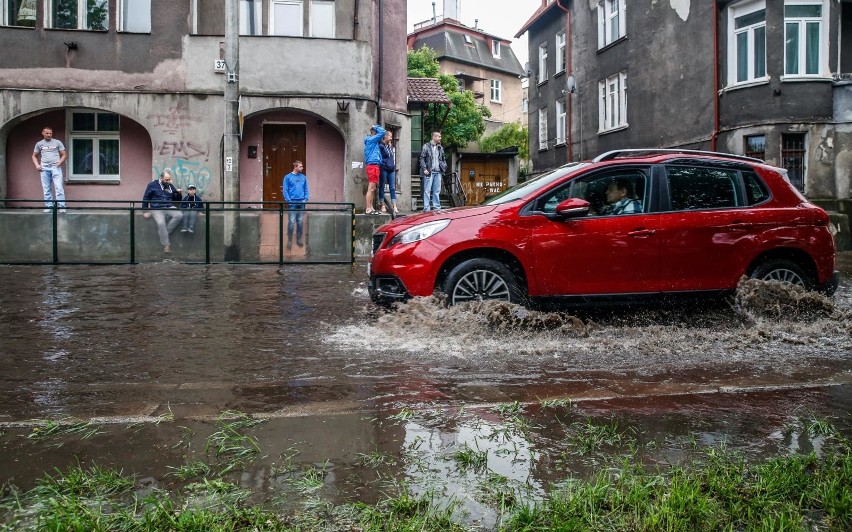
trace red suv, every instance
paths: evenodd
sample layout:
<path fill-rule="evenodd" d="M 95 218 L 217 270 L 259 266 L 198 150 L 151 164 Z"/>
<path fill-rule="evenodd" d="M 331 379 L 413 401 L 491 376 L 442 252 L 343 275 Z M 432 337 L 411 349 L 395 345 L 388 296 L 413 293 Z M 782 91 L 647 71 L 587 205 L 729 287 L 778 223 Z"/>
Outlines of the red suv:
<path fill-rule="evenodd" d="M 751 158 L 727 154 L 682 150 L 622 150 L 603 154 L 590 162 L 572 163 L 507 190 L 480 205 L 427 212 L 401 218 L 379 227 L 373 235 L 373 255 L 369 267 L 371 300 L 385 304 L 417 296 L 428 296 L 437 290 L 446 293 L 451 304 L 480 299 L 498 299 L 523 304 L 621 302 L 675 295 L 715 295 L 734 290 L 741 276 L 788 282 L 833 294 L 839 284 L 839 273 L 834 270 L 835 248 L 826 211 L 808 202 L 789 182 L 785 171 Z"/>

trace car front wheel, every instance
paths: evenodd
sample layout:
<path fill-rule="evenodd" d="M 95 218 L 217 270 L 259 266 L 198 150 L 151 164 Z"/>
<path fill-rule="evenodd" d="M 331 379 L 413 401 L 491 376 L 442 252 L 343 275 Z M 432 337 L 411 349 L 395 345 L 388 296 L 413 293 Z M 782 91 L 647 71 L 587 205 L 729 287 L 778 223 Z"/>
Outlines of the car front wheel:
<path fill-rule="evenodd" d="M 491 299 L 523 304 L 524 300 L 524 294 L 515 277 L 505 265 L 492 259 L 479 258 L 468 260 L 454 267 L 450 272 L 443 286 L 443 290 L 449 297 L 449 304 L 453 305 L 470 301 Z"/>
<path fill-rule="evenodd" d="M 785 259 L 779 259 L 766 262 L 760 265 L 752 272 L 751 277 L 766 281 L 776 281 L 788 283 L 808 289 L 812 289 L 813 283 L 809 277 L 800 266 L 793 262 Z"/>

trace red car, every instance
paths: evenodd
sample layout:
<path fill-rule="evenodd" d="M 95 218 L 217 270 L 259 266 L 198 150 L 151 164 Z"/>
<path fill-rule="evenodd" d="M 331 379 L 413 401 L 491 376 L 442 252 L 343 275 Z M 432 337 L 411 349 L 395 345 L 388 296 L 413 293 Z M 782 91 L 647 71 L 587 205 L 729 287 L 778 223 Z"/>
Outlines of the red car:
<path fill-rule="evenodd" d="M 422 213 L 401 218 L 379 227 L 373 235 L 373 255 L 369 267 L 371 300 L 384 304 L 442 291 L 452 304 L 481 299 L 497 299 L 529 305 L 635 301 L 677 295 L 716 295 L 734 290 L 743 274 L 760 279 L 785 281 L 832 295 L 839 284 L 839 273 L 834 270 L 835 248 L 826 211 L 812 204 L 790 184 L 785 172 L 755 159 L 735 155 L 684 150 L 623 150 L 604 154 L 590 162 L 572 163 L 512 188 L 478 205 Z"/>

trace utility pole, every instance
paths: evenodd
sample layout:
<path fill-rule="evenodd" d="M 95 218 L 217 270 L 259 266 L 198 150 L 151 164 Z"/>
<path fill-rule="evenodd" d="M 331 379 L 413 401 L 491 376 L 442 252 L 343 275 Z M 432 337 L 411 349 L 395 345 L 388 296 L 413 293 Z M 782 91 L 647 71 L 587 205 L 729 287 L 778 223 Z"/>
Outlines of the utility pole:
<path fill-rule="evenodd" d="M 240 198 L 239 173 L 239 11 L 238 0 L 226 0 L 225 41 L 225 55 L 226 69 L 224 93 L 225 111 L 223 163 L 224 176 L 223 197 L 224 202 L 238 202 Z M 224 213 L 224 233 L 225 261 L 239 261 L 240 257 L 239 205 L 226 203 Z"/>

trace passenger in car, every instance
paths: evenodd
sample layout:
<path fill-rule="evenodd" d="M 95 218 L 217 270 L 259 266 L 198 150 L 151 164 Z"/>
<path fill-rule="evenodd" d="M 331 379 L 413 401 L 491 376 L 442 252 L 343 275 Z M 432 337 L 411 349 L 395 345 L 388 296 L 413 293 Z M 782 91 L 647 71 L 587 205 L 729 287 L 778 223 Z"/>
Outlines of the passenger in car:
<path fill-rule="evenodd" d="M 598 214 L 601 215 L 611 215 L 641 213 L 642 209 L 641 203 L 635 198 L 635 192 L 632 182 L 623 178 L 617 178 L 610 182 L 606 190 L 606 199 L 607 203 Z"/>

